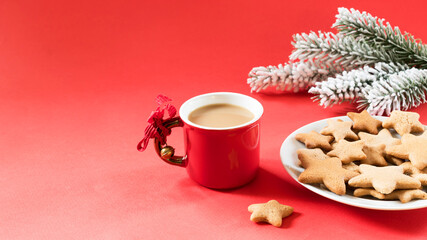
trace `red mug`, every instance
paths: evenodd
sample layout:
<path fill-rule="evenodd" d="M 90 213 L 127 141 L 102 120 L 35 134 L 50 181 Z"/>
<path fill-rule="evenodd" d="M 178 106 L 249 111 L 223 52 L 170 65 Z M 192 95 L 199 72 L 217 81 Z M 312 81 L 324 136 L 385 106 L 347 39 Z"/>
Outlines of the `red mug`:
<path fill-rule="evenodd" d="M 216 189 L 224 189 L 235 188 L 244 185 L 252 180 L 255 176 L 259 167 L 260 151 L 260 119 L 263 113 L 263 107 L 258 101 L 251 97 L 242 94 L 227 92 L 217 92 L 200 95 L 192 98 L 183 103 L 179 110 L 180 117 L 176 117 L 164 122 L 163 125 L 168 128 L 179 127 L 183 127 L 184 136 L 185 156 L 174 156 L 174 148 L 166 144 L 162 145 L 159 139 L 155 139 L 155 148 L 158 154 L 165 162 L 186 168 L 189 176 L 198 183 L 206 187 Z M 232 127 L 217 128 L 202 126 L 189 121 L 188 116 L 194 110 L 203 106 L 213 104 L 220 104 L 222 103 L 233 104 L 244 108 L 252 112 L 254 116 L 252 120 L 244 124 Z"/>

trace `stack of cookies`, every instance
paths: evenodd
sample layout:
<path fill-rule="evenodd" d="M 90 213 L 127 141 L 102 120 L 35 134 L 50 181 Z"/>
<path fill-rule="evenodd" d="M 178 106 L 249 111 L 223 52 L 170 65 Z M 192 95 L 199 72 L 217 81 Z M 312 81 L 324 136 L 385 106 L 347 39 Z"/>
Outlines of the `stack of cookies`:
<path fill-rule="evenodd" d="M 314 184 L 321 184 L 331 191 L 339 195 L 350 193 L 357 197 L 370 196 L 380 199 L 398 199 L 404 203 L 416 199 L 427 199 L 427 194 L 423 187 L 427 185 L 427 131 L 424 132 L 424 126 L 419 121 L 419 115 L 413 112 L 393 111 L 390 117 L 382 122 L 370 116 L 366 110 L 360 113 L 348 113 L 347 116 L 353 121 L 346 121 L 330 119 L 325 127 L 319 133 L 315 131 L 297 134 L 295 138 L 306 145 L 307 149 L 299 149 L 297 153 L 300 164 L 305 170 L 299 175 L 298 180 L 303 183 Z M 401 138 L 397 138 L 392 135 L 400 135 Z"/>

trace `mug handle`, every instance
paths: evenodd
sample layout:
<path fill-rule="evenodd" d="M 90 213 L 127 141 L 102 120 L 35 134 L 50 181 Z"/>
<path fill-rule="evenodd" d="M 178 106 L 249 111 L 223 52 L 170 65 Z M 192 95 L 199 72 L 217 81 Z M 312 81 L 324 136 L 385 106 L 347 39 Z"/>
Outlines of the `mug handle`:
<path fill-rule="evenodd" d="M 175 150 L 173 147 L 166 144 L 162 145 L 160 140 L 156 137 L 154 140 L 155 149 L 160 158 L 167 163 L 178 166 L 185 167 L 187 162 L 186 160 L 186 156 L 175 156 L 174 154 Z M 171 129 L 175 127 L 182 127 L 183 123 L 180 117 L 176 117 L 163 122 L 163 126 L 169 129 Z"/>

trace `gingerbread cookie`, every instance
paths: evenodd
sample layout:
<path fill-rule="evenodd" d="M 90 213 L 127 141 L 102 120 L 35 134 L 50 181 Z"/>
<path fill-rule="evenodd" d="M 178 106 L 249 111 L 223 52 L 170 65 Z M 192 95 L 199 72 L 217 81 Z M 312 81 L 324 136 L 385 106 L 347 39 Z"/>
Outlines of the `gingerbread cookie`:
<path fill-rule="evenodd" d="M 423 186 L 427 186 L 427 173 L 425 173 L 412 165 L 410 162 L 406 162 L 400 165 L 404 168 L 404 173 L 409 174 L 410 176 L 419 180 Z"/>
<path fill-rule="evenodd" d="M 343 121 L 338 119 L 338 120 L 329 119 L 327 122 L 328 126 L 322 129 L 320 133 L 324 135 L 331 135 L 336 139 L 334 140 L 338 142 L 340 140 L 344 139 L 353 140 L 357 140 L 359 139 L 357 135 L 351 130 L 352 124 L 352 122 Z"/>
<path fill-rule="evenodd" d="M 374 146 L 384 144 L 386 147 L 395 145 L 400 144 L 400 139 L 395 138 L 393 137 L 388 129 L 383 129 L 376 135 L 371 134 L 364 132 L 359 132 L 358 136 L 359 134 L 360 139 L 364 141 L 366 146 Z M 385 156 L 387 156 L 385 150 L 381 153 Z"/>
<path fill-rule="evenodd" d="M 407 162 L 403 159 L 401 159 L 390 155 L 386 155 L 385 158 L 387 161 L 388 162 L 392 164 L 392 165 L 396 165 L 398 166 L 404 163 L 405 162 Z"/>
<path fill-rule="evenodd" d="M 271 200 L 266 203 L 253 204 L 248 207 L 248 211 L 252 213 L 249 219 L 254 222 L 266 222 L 276 227 L 280 227 L 282 224 L 282 219 L 292 214 L 293 208 L 290 206 L 280 204 L 277 200 Z"/>
<path fill-rule="evenodd" d="M 383 194 L 371 188 L 359 188 L 354 190 L 353 194 L 355 197 L 370 196 L 374 197 L 378 199 L 385 199 L 385 194 Z"/>
<path fill-rule="evenodd" d="M 300 133 L 295 136 L 296 140 L 297 140 L 305 144 L 307 148 L 320 148 L 326 151 L 331 151 L 332 147 L 330 143 L 335 139 L 331 136 L 325 136 L 315 131 L 311 131 L 310 133 Z"/>
<path fill-rule="evenodd" d="M 427 138 L 425 135 L 417 136 L 410 134 L 403 134 L 400 145 L 388 146 L 386 149 L 387 154 L 400 158 L 408 159 L 412 164 L 412 165 L 421 170 L 427 167 Z"/>
<path fill-rule="evenodd" d="M 366 164 L 378 166 L 387 166 L 388 164 L 385 158 L 385 150 L 386 146 L 383 144 L 379 144 L 381 145 L 364 145 L 362 151 L 366 154 L 366 158 L 361 160 L 361 164 Z"/>
<path fill-rule="evenodd" d="M 398 199 L 403 203 L 409 202 L 410 201 L 414 199 L 427 199 L 427 193 L 419 189 L 412 189 L 410 190 L 397 190 L 389 194 L 385 195 L 385 199 L 389 199 L 391 200 Z"/>
<path fill-rule="evenodd" d="M 383 144 L 387 146 L 391 146 L 395 145 L 400 144 L 400 140 L 396 138 L 393 137 L 389 130 L 385 129 L 383 129 L 376 135 L 363 132 L 359 132 L 359 136 L 361 140 L 364 140 L 366 145 L 378 145 Z"/>
<path fill-rule="evenodd" d="M 343 139 L 338 142 L 338 143 L 334 144 L 333 149 L 333 150 L 327 153 L 327 155 L 333 157 L 337 157 L 345 164 L 352 162 L 352 161 L 363 160 L 367 158 L 366 154 L 362 151 L 363 145 L 364 147 L 364 142 L 362 141 L 349 142 Z"/>
<path fill-rule="evenodd" d="M 319 133 L 313 132 L 298 135 L 297 139 L 305 144 L 307 148 L 313 147 L 315 149 L 301 149 L 297 150 L 301 168 L 294 169 L 301 173 L 298 178 L 298 182 L 319 184 L 319 188 L 327 189 L 339 195 L 345 194 L 347 185 L 359 188 L 354 191 L 355 196 L 369 195 L 381 199 L 398 199 L 402 202 L 406 202 L 416 198 L 425 199 L 426 188 L 422 189 L 421 186 L 427 186 L 427 133 L 422 125 L 422 131 L 420 126 L 418 114 L 395 111 L 390 118 L 382 123 L 364 111 L 360 113 L 348 113 L 347 116 L 352 119 L 353 123 L 332 119 L 327 120 L 328 125 L 319 132 L 325 135 L 332 135 L 335 141 L 331 143 L 332 137 L 320 139 Z M 401 139 L 393 137 L 392 133 L 386 128 L 392 128 L 401 135 Z M 416 136 L 405 132 L 423 132 L 423 134 Z M 316 142 L 307 143 L 308 138 Z M 358 134 L 355 138 L 353 130 Z M 329 145 L 333 146 L 330 151 Z"/>
<path fill-rule="evenodd" d="M 359 165 L 358 165 L 353 162 L 351 162 L 347 164 L 343 164 L 342 167 L 345 169 L 359 173 L 360 173 L 359 169 Z"/>
<path fill-rule="evenodd" d="M 298 149 L 297 152 L 298 159 L 305 158 L 310 158 L 320 160 L 324 160 L 328 158 L 329 158 L 321 149 L 317 148 L 315 149 Z M 298 165 L 302 166 L 301 165 L 301 160 Z"/>
<path fill-rule="evenodd" d="M 316 159 L 307 157 L 301 157 L 300 159 L 302 166 L 306 169 L 298 176 L 298 181 L 305 183 L 322 183 L 331 191 L 339 195 L 344 195 L 346 191 L 346 187 L 345 182 L 351 178 L 358 175 L 358 173 L 343 168 L 341 160 L 337 158 L 329 158 L 320 161 Z"/>
<path fill-rule="evenodd" d="M 383 125 L 381 121 L 374 118 L 366 111 L 368 110 L 365 110 L 360 113 L 351 112 L 347 113 L 347 115 L 353 122 L 353 129 L 361 131 L 365 131 L 370 133 L 373 134 L 378 134 L 378 128 L 379 128 Z"/>
<path fill-rule="evenodd" d="M 393 166 L 377 167 L 365 164 L 361 164 L 359 168 L 361 173 L 361 174 L 349 180 L 348 184 L 353 187 L 360 187 L 364 188 L 368 187 L 372 187 L 379 192 L 384 194 L 388 194 L 397 189 L 412 189 L 421 187 L 420 181 L 404 174 L 404 170 L 403 167 L 397 166 Z"/>
<path fill-rule="evenodd" d="M 393 191 L 392 193 L 388 194 L 383 194 L 373 189 L 359 188 L 354 191 L 354 196 L 358 197 L 365 196 L 371 196 L 380 199 L 392 200 L 399 199 L 402 203 L 406 203 L 414 199 L 427 199 L 427 193 L 419 189 L 399 190 Z"/>
<path fill-rule="evenodd" d="M 396 110 L 391 113 L 390 117 L 383 122 L 382 126 L 385 128 L 394 128 L 399 135 L 403 136 L 404 134 L 411 133 L 419 133 L 424 131 L 424 125 L 419 122 L 419 118 L 420 118 L 419 114 L 414 112 L 408 112 L 398 111 Z"/>

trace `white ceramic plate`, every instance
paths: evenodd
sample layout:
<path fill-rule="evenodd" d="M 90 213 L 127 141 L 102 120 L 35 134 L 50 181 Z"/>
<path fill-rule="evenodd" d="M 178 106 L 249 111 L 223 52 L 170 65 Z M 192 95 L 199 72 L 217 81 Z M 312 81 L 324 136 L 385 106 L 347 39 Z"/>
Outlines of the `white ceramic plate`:
<path fill-rule="evenodd" d="M 382 210 L 405 210 L 423 208 L 427 207 L 427 200 L 413 200 L 407 203 L 402 203 L 398 200 L 394 201 L 388 200 L 377 200 L 373 199 L 356 197 L 347 194 L 341 196 L 321 187 L 320 184 L 316 185 L 302 183 L 297 180 L 299 175 L 304 169 L 299 166 L 298 163 L 299 162 L 296 151 L 301 148 L 305 148 L 305 145 L 295 139 L 295 135 L 299 133 L 307 133 L 313 130 L 318 132 L 322 129 L 327 126 L 327 119 L 317 121 L 304 126 L 298 129 L 288 136 L 283 143 L 280 150 L 280 154 L 281 160 L 286 170 L 292 178 L 306 188 L 322 196 L 338 202 L 362 208 Z M 331 118 L 329 119 L 340 119 L 344 121 L 351 121 L 347 116 Z M 382 121 L 386 118 L 384 117 L 375 117 Z M 398 137 L 397 133 L 395 137 Z"/>

